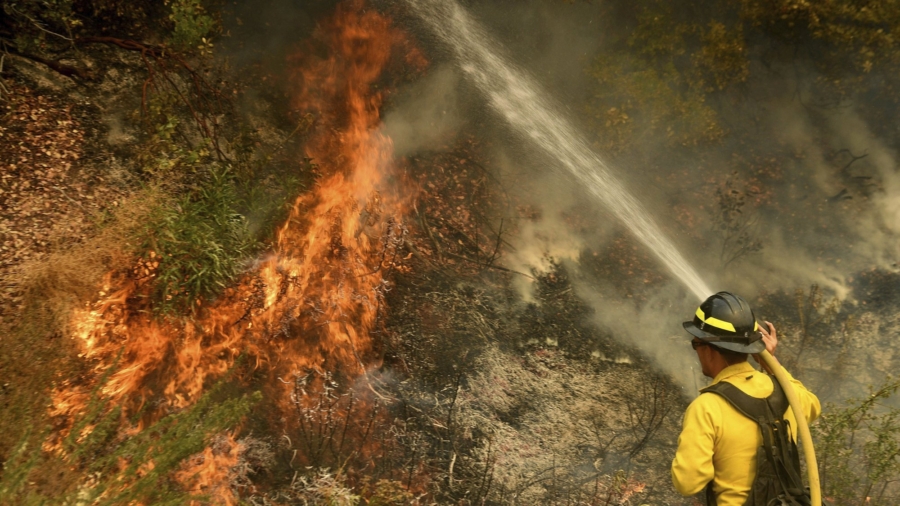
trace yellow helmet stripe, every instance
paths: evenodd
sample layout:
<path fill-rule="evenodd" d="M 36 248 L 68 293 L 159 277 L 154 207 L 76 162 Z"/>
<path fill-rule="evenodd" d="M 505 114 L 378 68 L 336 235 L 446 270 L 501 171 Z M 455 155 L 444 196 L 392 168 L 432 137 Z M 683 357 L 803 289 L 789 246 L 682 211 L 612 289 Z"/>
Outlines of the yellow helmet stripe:
<path fill-rule="evenodd" d="M 728 322 L 712 317 L 706 318 L 704 313 L 702 309 L 698 308 L 695 314 L 701 321 L 708 325 L 718 328 L 722 330 L 726 330 L 732 332 L 736 332 L 736 330 L 732 323 Z"/>
<path fill-rule="evenodd" d="M 757 331 L 759 327 L 758 322 L 754 321 L 754 331 Z"/>

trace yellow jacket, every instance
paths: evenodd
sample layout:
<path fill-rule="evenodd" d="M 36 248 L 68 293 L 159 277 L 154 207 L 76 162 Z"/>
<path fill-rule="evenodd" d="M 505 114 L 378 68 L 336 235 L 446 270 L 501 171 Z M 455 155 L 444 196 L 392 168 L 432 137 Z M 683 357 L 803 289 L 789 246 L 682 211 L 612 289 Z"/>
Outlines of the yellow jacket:
<path fill-rule="evenodd" d="M 671 469 L 674 486 L 684 496 L 699 494 L 712 479 L 718 506 L 743 506 L 746 500 L 755 477 L 757 449 L 762 445 L 762 437 L 757 424 L 737 411 L 722 397 L 713 393 L 703 393 L 690 404 L 684 415 L 682 431 L 678 441 L 678 447 Z M 713 384 L 723 381 L 729 382 L 750 396 L 763 399 L 772 393 L 774 377 L 770 379 L 766 374 L 756 371 L 747 361 L 724 368 L 713 380 Z M 799 398 L 806 418 L 810 423 L 820 414 L 821 408 L 818 398 L 803 386 L 801 382 L 791 377 L 792 384 Z M 792 429 L 792 438 L 796 439 L 796 418 L 790 407 L 785 416 Z"/>

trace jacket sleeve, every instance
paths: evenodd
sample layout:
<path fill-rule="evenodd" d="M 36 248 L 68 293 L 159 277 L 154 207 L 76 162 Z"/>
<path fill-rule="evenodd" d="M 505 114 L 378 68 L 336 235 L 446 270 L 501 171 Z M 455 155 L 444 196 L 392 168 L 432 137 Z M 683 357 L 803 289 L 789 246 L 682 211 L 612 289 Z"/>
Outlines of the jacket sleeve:
<path fill-rule="evenodd" d="M 807 389 L 800 381 L 796 379 L 785 369 L 790 379 L 792 385 L 798 397 L 808 423 L 812 423 L 821 414 L 821 405 L 817 396 Z"/>
<path fill-rule="evenodd" d="M 683 428 L 678 440 L 678 447 L 671 468 L 672 478 L 674 487 L 681 495 L 688 496 L 693 495 L 701 491 L 714 477 L 713 455 L 715 447 L 717 420 L 721 415 L 715 405 L 709 402 L 708 396 L 713 394 L 701 394 L 686 410 L 683 421 Z"/>

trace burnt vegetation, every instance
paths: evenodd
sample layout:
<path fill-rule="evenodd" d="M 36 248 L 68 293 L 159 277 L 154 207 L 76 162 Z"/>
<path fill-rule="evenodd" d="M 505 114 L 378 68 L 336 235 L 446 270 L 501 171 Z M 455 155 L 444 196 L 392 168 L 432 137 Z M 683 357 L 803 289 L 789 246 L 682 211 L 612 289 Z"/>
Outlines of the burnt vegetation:
<path fill-rule="evenodd" d="M 287 75 L 257 62 L 237 64 L 219 50 L 237 16 L 218 3 L 184 0 L 134 3 L 114 0 L 57 0 L 50 2 L 6 1 L 0 9 L 0 326 L 4 351 L 0 358 L 0 504 L 61 503 L 417 505 L 555 504 L 564 505 L 692 504 L 672 491 L 668 470 L 686 401 L 685 388 L 619 331 L 599 324 L 598 311 L 619 317 L 615 307 L 586 302 L 578 287 L 606 283 L 612 296 L 647 311 L 668 278 L 624 229 L 613 229 L 606 241 L 583 247 L 576 259 L 544 258 L 544 268 L 527 269 L 507 263 L 525 226 L 541 221 L 541 211 L 516 192 L 491 164 L 492 141 L 463 133 L 437 149 L 395 160 L 394 183 L 413 194 L 402 214 L 391 217 L 386 196 L 374 191 L 354 202 L 358 222 L 347 236 L 336 214 L 327 214 L 330 271 L 308 284 L 339 285 L 338 296 L 303 295 L 266 329 L 250 329 L 250 321 L 288 291 L 306 289 L 290 269 L 275 270 L 275 282 L 255 270 L 271 253 L 284 223 L 314 222 L 313 205 L 291 214 L 291 201 L 320 187 L 338 162 L 308 158 L 304 150 L 322 128 L 342 139 L 344 124 L 292 105 Z M 801 146 L 778 141 L 756 113 L 770 104 L 770 89 L 790 85 L 800 109 L 817 126 L 827 112 L 854 103 L 879 139 L 894 135 L 899 18 L 889 2 L 746 2 L 610 2 L 598 8 L 629 28 L 611 31 L 611 48 L 588 66 L 594 89 L 586 115 L 598 148 L 660 175 L 676 232 L 709 245 L 710 273 L 750 267 L 770 250 L 763 221 L 784 217 L 784 232 L 814 245 L 821 264 L 837 265 L 836 245 L 857 239 L 832 213 L 853 217 L 886 194 L 890 176 L 867 155 L 865 145 L 843 145 L 819 132 Z M 842 504 L 897 504 L 899 472 L 895 369 L 900 277 L 883 264 L 855 267 L 846 283 L 810 284 L 762 291 L 753 302 L 759 317 L 779 324 L 780 358 L 829 405 L 815 431 L 826 496 Z M 235 360 L 200 381 L 201 396 L 186 400 L 165 386 L 178 361 L 202 360 L 171 346 L 160 348 L 157 368 L 123 367 L 124 351 L 108 362 L 83 350 L 87 339 L 76 313 L 108 318 L 113 329 L 145 316 L 152 329 L 179 328 L 176 340 Z M 327 356 L 295 371 L 278 353 L 297 347 L 316 349 L 323 328 L 341 327 L 351 361 Z M 386 93 L 418 77 L 424 58 L 403 41 L 404 58 L 393 57 L 371 89 Z M 358 351 L 347 312 L 333 309 L 338 298 L 372 310 L 371 348 Z M 203 336 L 199 323 L 219 300 L 242 310 Z M 119 399 L 107 386 L 137 369 L 144 374 L 141 393 Z M 364 295 L 343 286 L 354 278 L 376 276 L 384 280 Z M 576 231 L 595 226 L 576 209 L 561 221 Z M 372 256 L 358 263 L 350 243 L 371 240 Z M 821 159 L 830 171 L 819 189 L 809 158 Z M 333 50 L 319 40 L 305 51 L 316 57 Z M 239 332 L 250 340 L 224 345 L 216 339 Z M 691 173 L 660 169 L 675 159 Z M 61 390 L 72 385 L 80 394 L 60 401 Z M 890 237 L 890 222 L 874 228 Z M 153 338 L 151 332 L 116 342 Z"/>

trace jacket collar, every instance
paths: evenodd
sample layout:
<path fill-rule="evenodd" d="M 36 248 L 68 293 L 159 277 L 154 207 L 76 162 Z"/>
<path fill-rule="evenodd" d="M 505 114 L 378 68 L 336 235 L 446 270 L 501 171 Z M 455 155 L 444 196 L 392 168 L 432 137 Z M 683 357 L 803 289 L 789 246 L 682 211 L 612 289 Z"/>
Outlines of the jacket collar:
<path fill-rule="evenodd" d="M 748 361 L 744 361 L 737 364 L 731 365 L 722 370 L 713 380 L 711 384 L 715 384 L 733 376 L 750 373 L 756 371 Z"/>

